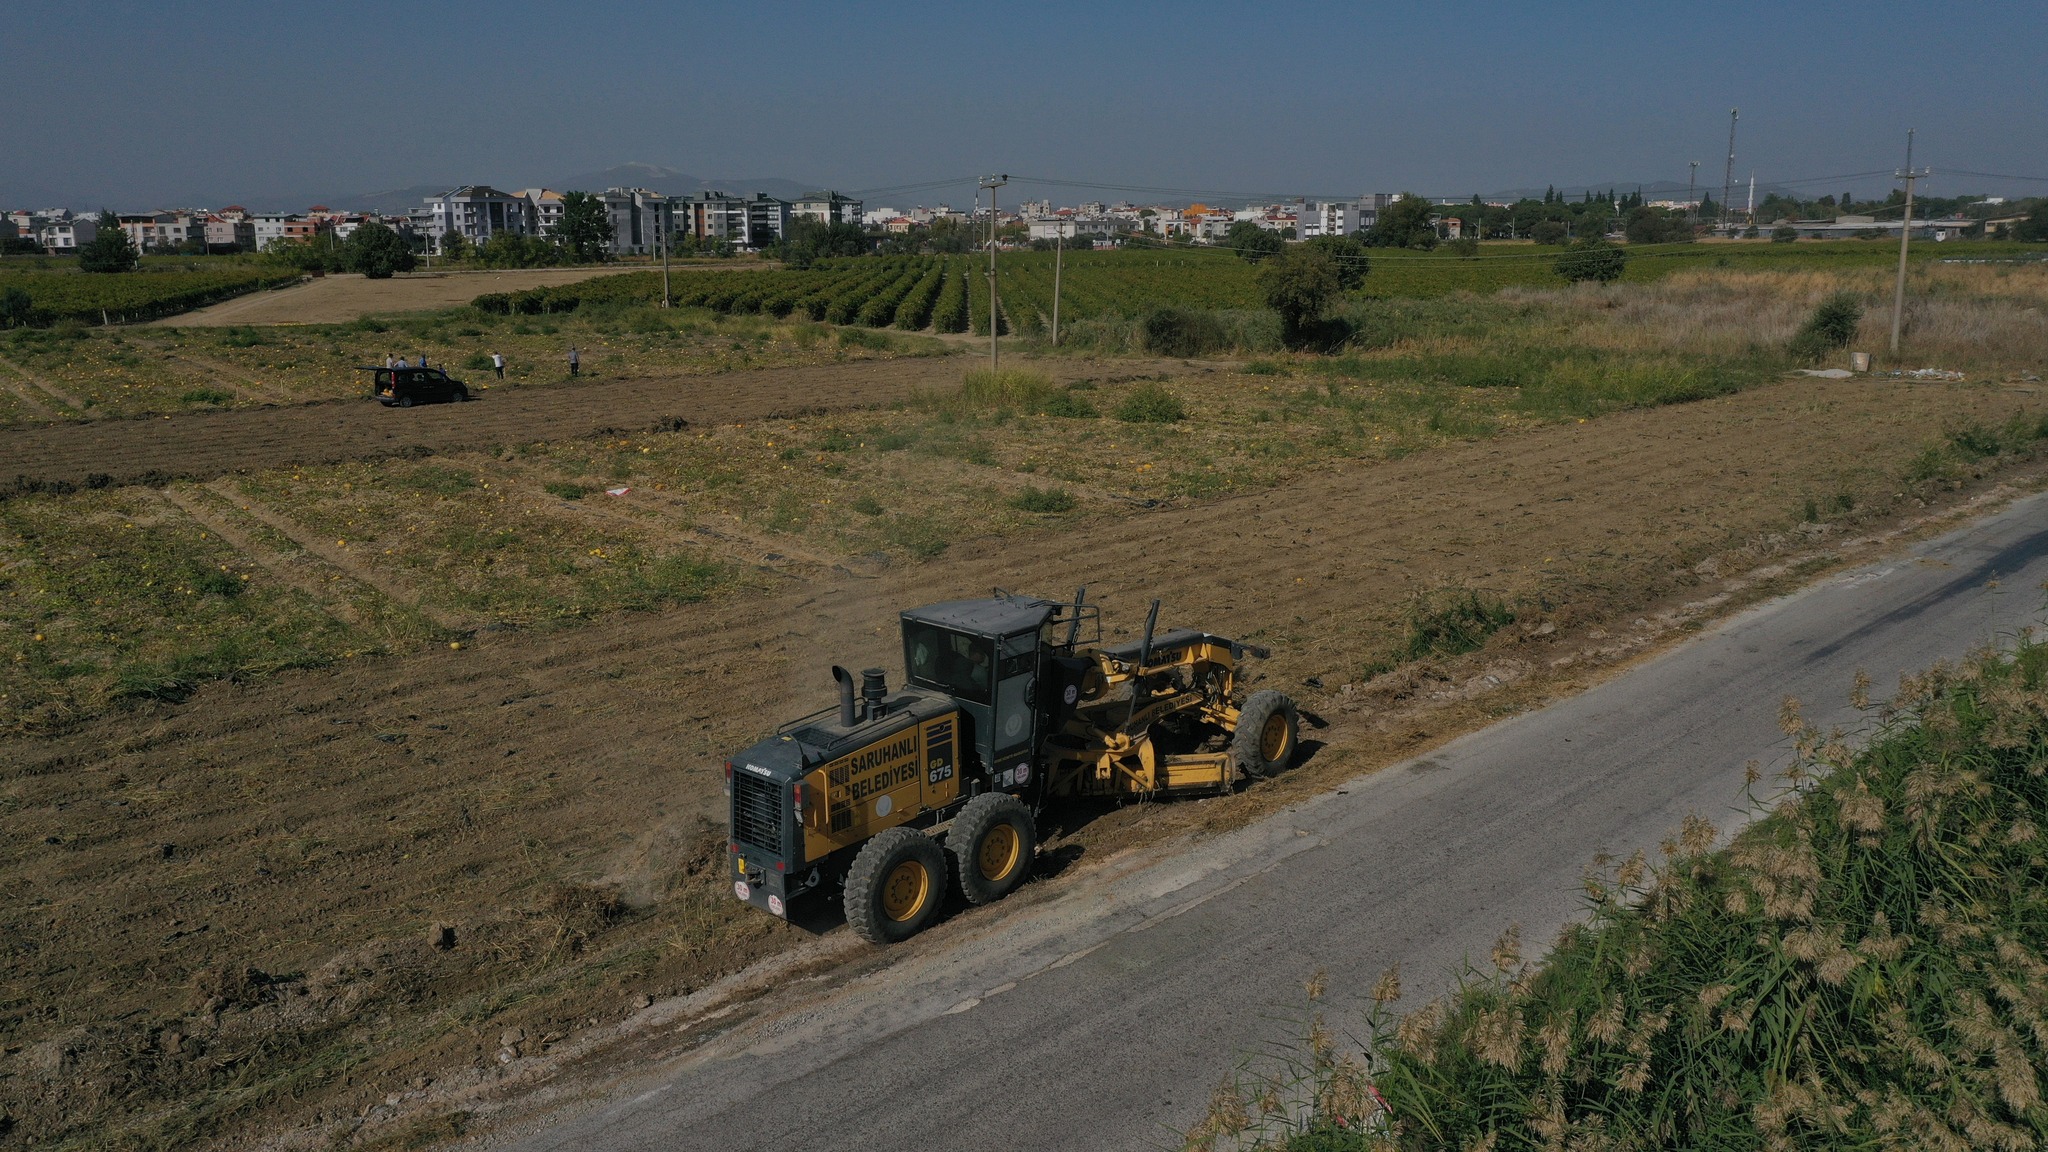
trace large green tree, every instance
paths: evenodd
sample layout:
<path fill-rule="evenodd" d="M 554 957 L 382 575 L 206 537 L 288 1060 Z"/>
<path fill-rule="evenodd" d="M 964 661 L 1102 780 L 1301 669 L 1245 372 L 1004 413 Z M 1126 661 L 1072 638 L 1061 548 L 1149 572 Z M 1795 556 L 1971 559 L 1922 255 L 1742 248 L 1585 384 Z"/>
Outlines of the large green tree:
<path fill-rule="evenodd" d="M 870 240 L 858 225 L 845 222 L 830 224 L 813 217 L 804 216 L 793 219 L 778 249 L 785 264 L 793 268 L 806 268 L 819 259 L 838 256 L 858 256 L 870 252 Z"/>
<path fill-rule="evenodd" d="M 372 279 L 390 278 L 395 272 L 412 270 L 418 261 L 410 245 L 394 231 L 380 223 L 372 221 L 358 225 L 345 242 L 342 255 L 344 268 Z"/>
<path fill-rule="evenodd" d="M 1285 243 L 1278 233 L 1267 229 L 1250 220 L 1241 220 L 1233 223 L 1226 232 L 1224 240 L 1226 246 L 1234 250 L 1239 257 L 1254 264 L 1278 253 L 1284 248 Z"/>
<path fill-rule="evenodd" d="M 561 218 L 554 231 L 555 238 L 573 254 L 577 261 L 587 263 L 604 261 L 608 256 L 616 232 L 604 204 L 598 196 L 586 192 L 570 191 L 563 193 Z"/>
<path fill-rule="evenodd" d="M 1305 241 L 1302 247 L 1320 252 L 1330 259 L 1342 291 L 1355 291 L 1363 286 L 1370 267 L 1366 245 L 1356 236 L 1318 236 Z"/>
<path fill-rule="evenodd" d="M 1258 285 L 1269 307 L 1279 314 L 1283 328 L 1283 339 L 1292 346 L 1299 346 L 1341 293 L 1339 276 L 1334 263 L 1326 252 L 1304 246 L 1288 247 L 1263 265 L 1257 274 Z"/>
<path fill-rule="evenodd" d="M 1427 199 L 1407 192 L 1379 212 L 1376 224 L 1366 235 L 1366 243 L 1375 247 L 1434 249 L 1439 238 L 1431 218 L 1435 213 L 1434 207 Z"/>
<path fill-rule="evenodd" d="M 1628 257 L 1625 250 L 1603 239 L 1591 239 L 1575 243 L 1556 260 L 1556 272 L 1569 282 L 1610 282 L 1618 279 L 1623 274 Z"/>
<path fill-rule="evenodd" d="M 115 273 L 133 271 L 138 265 L 140 254 L 133 241 L 120 225 L 117 214 L 109 210 L 103 210 L 99 215 L 94 239 L 79 247 L 79 259 L 81 270 L 93 273 Z"/>

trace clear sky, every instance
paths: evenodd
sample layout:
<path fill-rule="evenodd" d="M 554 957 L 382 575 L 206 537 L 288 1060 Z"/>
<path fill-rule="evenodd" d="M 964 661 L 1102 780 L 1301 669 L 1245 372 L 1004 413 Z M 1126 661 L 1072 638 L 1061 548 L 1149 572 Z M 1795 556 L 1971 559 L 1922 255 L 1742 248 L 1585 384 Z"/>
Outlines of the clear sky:
<path fill-rule="evenodd" d="M 304 208 L 299 199 L 448 181 L 527 186 L 635 160 L 715 178 L 778 177 L 853 190 L 884 189 L 993 171 L 1146 188 L 1340 195 L 1382 190 L 1457 195 L 1531 186 L 1686 180 L 1688 160 L 1719 194 L 1730 107 L 1742 108 L 1736 175 L 1780 182 L 1897 167 L 1907 127 L 1919 128 L 1916 164 L 2048 178 L 2048 10 L 2040 1 L 1927 3 L 1345 4 L 1228 3 L 923 5 L 839 3 L 356 3 L 63 3 L 9 0 L 0 16 L 0 206 L 145 207 L 178 203 Z M 2048 193 L 2048 186 L 1941 175 L 1929 192 Z M 871 204 L 970 200 L 962 186 L 867 194 Z M 1116 192 L 1022 185 L 1005 190 L 1073 201 Z M 1890 182 L 1874 178 L 1809 189 L 1878 193 Z"/>

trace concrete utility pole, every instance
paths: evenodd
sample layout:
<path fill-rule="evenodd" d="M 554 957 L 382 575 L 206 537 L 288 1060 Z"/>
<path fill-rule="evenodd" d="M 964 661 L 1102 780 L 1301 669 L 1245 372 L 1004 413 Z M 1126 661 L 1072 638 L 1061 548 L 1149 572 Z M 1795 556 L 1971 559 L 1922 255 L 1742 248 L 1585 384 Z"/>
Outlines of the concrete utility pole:
<path fill-rule="evenodd" d="M 1068 221 L 1061 220 L 1056 231 L 1055 291 L 1052 314 L 1051 345 L 1057 348 L 1059 340 L 1059 317 L 1061 278 L 1063 255 L 1063 241 Z"/>
<path fill-rule="evenodd" d="M 657 226 L 662 252 L 662 279 L 663 285 L 662 306 L 665 310 L 671 306 L 669 249 L 670 212 L 668 202 L 663 202 L 661 214 L 657 218 Z"/>
<path fill-rule="evenodd" d="M 1688 223 L 1697 223 L 1697 200 L 1695 195 L 1697 172 L 1700 161 L 1690 161 L 1689 165 L 1688 204 Z"/>
<path fill-rule="evenodd" d="M 1918 178 L 1931 174 L 1931 169 L 1916 172 L 1912 166 L 1912 153 L 1914 130 L 1909 129 L 1905 167 L 1896 174 L 1905 181 L 1905 199 L 1900 251 L 1889 345 L 1891 356 L 1898 357 L 1902 327 L 1903 299 L 1906 282 L 1908 249 L 1912 219 L 1914 181 Z"/>
<path fill-rule="evenodd" d="M 999 365 L 999 333 L 1000 321 L 997 282 L 997 241 L 998 219 L 996 204 L 996 190 L 1007 183 L 1007 174 L 982 178 L 977 187 L 989 189 L 990 195 L 990 230 L 988 279 L 989 283 L 991 342 L 991 373 L 997 372 Z"/>
<path fill-rule="evenodd" d="M 1724 173 L 1724 195 L 1720 207 L 1720 222 L 1724 227 L 1728 221 L 1729 204 L 1732 197 L 1732 172 L 1735 159 L 1735 146 L 1736 126 L 1739 119 L 1739 109 L 1731 109 L 1731 120 L 1727 161 Z"/>

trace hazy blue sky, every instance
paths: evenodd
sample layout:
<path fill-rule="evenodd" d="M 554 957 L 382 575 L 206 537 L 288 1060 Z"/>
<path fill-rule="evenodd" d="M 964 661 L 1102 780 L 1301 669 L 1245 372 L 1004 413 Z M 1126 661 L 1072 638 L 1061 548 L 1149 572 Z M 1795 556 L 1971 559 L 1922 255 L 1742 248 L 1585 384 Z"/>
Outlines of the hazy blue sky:
<path fill-rule="evenodd" d="M 0 205 L 142 206 L 341 194 L 450 180 L 523 186 L 637 160 L 720 178 L 771 176 L 867 190 L 997 171 L 1107 184 L 1315 195 L 1410 189 L 1434 196 L 1580 182 L 1685 180 L 1689 159 L 1719 189 L 1729 107 L 1742 107 L 1737 178 L 1788 180 L 1896 167 L 1907 127 L 1919 128 L 1918 160 L 1942 168 L 2048 177 L 2048 8 L 2032 2 L 1354 5 L 1229 3 L 944 5 L 547 3 L 63 3 L 10 0 L 0 21 Z M 1932 191 L 2041 192 L 2048 186 L 1943 176 Z M 870 202 L 967 201 L 959 188 L 869 196 Z"/>

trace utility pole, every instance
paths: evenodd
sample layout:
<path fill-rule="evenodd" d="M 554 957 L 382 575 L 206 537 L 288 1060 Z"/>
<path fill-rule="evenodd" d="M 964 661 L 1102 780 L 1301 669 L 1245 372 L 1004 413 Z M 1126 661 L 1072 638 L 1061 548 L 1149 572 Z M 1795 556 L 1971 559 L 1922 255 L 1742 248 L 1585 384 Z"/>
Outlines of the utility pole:
<path fill-rule="evenodd" d="M 1735 158 L 1735 146 L 1736 126 L 1739 119 L 1739 109 L 1731 109 L 1731 119 L 1727 161 L 1724 173 L 1724 194 L 1720 209 L 1720 223 L 1725 226 L 1728 219 L 1729 205 L 1732 198 L 1732 171 Z"/>
<path fill-rule="evenodd" d="M 1059 313 L 1064 234 L 1069 221 L 1061 220 L 1056 231 L 1055 290 L 1052 315 L 1051 344 L 1057 348 L 1059 337 Z"/>
<path fill-rule="evenodd" d="M 1690 161 L 1689 165 L 1688 204 L 1688 223 L 1697 223 L 1697 201 L 1695 193 L 1697 172 L 1700 161 Z"/>
<path fill-rule="evenodd" d="M 1896 358 L 1899 352 L 1902 326 L 1903 300 L 1906 282 L 1908 246 L 1912 221 L 1914 181 L 1918 178 L 1931 174 L 1931 169 L 1916 172 L 1912 166 L 1912 153 L 1914 130 L 1909 129 L 1905 167 L 1896 174 L 1905 181 L 1905 201 L 1902 225 L 1900 254 L 1896 281 L 1889 347 L 1891 355 Z"/>
<path fill-rule="evenodd" d="M 991 343 L 991 373 L 999 369 L 999 336 L 1000 320 L 997 284 L 997 241 L 998 219 L 996 203 L 997 197 L 996 190 L 1007 183 L 1007 174 L 981 178 L 977 187 L 989 189 L 990 195 L 990 231 L 988 280 L 989 284 Z"/>
<path fill-rule="evenodd" d="M 668 200 L 664 197 L 657 220 L 657 224 L 662 253 L 662 281 L 663 285 L 662 308 L 671 308 L 669 244 L 669 233 L 672 222 L 671 208 Z"/>

